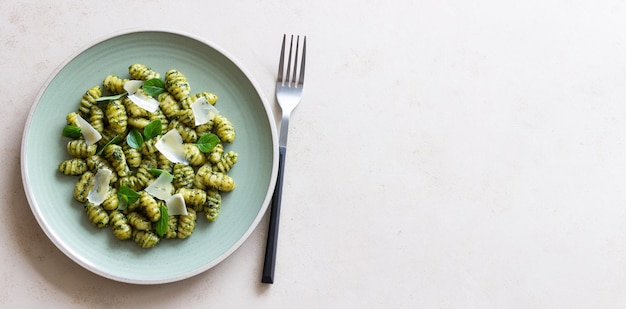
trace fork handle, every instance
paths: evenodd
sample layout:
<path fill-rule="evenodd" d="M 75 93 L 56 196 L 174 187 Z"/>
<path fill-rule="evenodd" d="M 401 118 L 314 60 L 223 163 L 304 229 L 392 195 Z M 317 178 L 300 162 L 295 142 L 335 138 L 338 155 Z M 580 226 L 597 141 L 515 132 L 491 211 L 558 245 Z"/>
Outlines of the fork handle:
<path fill-rule="evenodd" d="M 283 182 L 284 167 L 285 163 L 286 147 L 280 145 L 279 150 L 279 165 L 277 177 L 277 182 L 274 191 L 271 203 L 271 209 L 269 221 L 269 226 L 267 238 L 266 248 L 262 278 L 262 283 L 268 283 L 272 284 L 274 281 L 274 276 L 276 256 L 279 223 L 281 203 Z"/>

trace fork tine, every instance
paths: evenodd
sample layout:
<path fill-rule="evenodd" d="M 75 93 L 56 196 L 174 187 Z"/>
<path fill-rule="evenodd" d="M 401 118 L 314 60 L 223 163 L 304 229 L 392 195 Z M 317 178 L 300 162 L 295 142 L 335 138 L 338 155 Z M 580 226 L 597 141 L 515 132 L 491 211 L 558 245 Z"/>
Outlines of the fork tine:
<path fill-rule="evenodd" d="M 277 82 L 282 84 L 283 80 L 283 73 L 284 59 L 285 47 L 286 39 L 286 35 L 285 33 L 283 38 L 282 45 L 282 46 L 280 54 L 279 65 L 277 77 Z"/>
<path fill-rule="evenodd" d="M 291 70 L 291 64 L 293 45 L 293 35 L 291 35 L 291 36 L 288 59 L 286 75 L 287 87 L 291 87 L 291 84 L 292 80 L 290 80 Z"/>
<path fill-rule="evenodd" d="M 299 36 L 297 36 L 296 43 L 295 55 L 294 60 L 293 75 L 291 79 L 291 82 L 292 82 L 294 87 L 297 85 L 297 79 L 296 81 L 297 73 L 297 69 L 298 63 L 297 63 L 299 48 Z M 291 83 L 290 84 L 291 87 Z"/>
<path fill-rule="evenodd" d="M 303 86 L 305 70 L 306 47 L 306 36 L 304 36 L 303 42 L 302 55 L 300 69 L 300 73 L 298 81 L 298 87 L 302 87 Z M 295 73 L 294 71 L 294 75 L 295 77 Z"/>
<path fill-rule="evenodd" d="M 303 86 L 305 70 L 306 54 L 306 36 L 303 37 L 303 40 L 300 63 L 298 66 L 298 59 L 300 52 L 300 37 L 296 35 L 296 41 L 295 52 L 293 48 L 294 35 L 291 35 L 289 45 L 289 52 L 286 58 L 285 55 L 286 43 L 286 34 L 284 34 L 280 55 L 277 82 L 282 86 L 299 88 Z M 287 66 L 286 71 L 284 71 L 285 57 L 287 60 Z M 293 61 L 293 69 L 292 66 L 292 59 Z M 299 74 L 297 73 L 299 68 Z"/>

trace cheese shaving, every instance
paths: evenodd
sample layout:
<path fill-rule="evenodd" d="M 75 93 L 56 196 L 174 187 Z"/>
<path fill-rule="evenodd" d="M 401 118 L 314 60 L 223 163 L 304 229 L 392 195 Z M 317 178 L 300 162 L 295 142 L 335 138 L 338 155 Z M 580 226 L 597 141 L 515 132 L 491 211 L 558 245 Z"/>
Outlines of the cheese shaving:
<path fill-rule="evenodd" d="M 206 123 L 212 120 L 220 112 L 212 105 L 211 105 L 205 97 L 200 97 L 193 102 L 190 106 L 192 110 L 194 117 L 196 126 Z"/>
<path fill-rule="evenodd" d="M 174 190 L 172 183 L 171 183 L 173 179 L 173 175 L 164 172 L 160 174 L 158 178 L 154 181 L 147 187 L 145 189 L 146 192 L 156 198 L 166 201 L 171 197 Z"/>
<path fill-rule="evenodd" d="M 88 201 L 95 205 L 99 205 L 103 203 L 108 195 L 109 191 L 109 187 L 112 174 L 111 170 L 104 168 L 103 169 L 99 169 L 96 173 L 94 177 L 94 186 L 88 194 Z"/>
<path fill-rule="evenodd" d="M 188 214 L 185 202 L 183 197 L 182 194 L 178 193 L 171 196 L 171 197 L 166 200 L 166 205 L 168 208 L 168 214 L 171 215 L 186 215 Z"/>
<path fill-rule="evenodd" d="M 137 92 L 141 87 L 143 85 L 144 81 L 140 80 L 130 80 L 126 82 L 125 82 L 123 86 L 124 90 L 129 94 L 133 94 Z"/>
<path fill-rule="evenodd" d="M 85 139 L 85 141 L 88 145 L 92 145 L 99 141 L 102 137 L 100 133 L 87 121 L 79 115 L 78 114 L 77 120 L 76 122 L 78 127 L 81 129 L 81 133 Z"/>
<path fill-rule="evenodd" d="M 159 106 L 159 102 L 153 98 L 144 94 L 143 92 L 139 91 L 141 86 L 143 85 L 144 81 L 138 80 L 130 80 L 124 83 L 124 89 L 128 92 L 128 97 L 133 103 L 149 112 L 153 113 L 157 110 Z"/>
<path fill-rule="evenodd" d="M 176 129 L 172 129 L 164 135 L 155 143 L 155 147 L 169 160 L 174 163 L 181 163 L 188 164 L 188 163 L 185 157 L 185 152 L 182 138 L 180 134 Z"/>

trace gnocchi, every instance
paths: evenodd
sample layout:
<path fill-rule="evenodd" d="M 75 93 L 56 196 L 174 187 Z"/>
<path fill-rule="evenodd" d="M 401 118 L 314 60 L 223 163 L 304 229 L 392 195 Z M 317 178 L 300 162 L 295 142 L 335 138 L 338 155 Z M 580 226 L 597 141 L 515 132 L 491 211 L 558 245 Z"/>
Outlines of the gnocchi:
<path fill-rule="evenodd" d="M 113 75 L 109 75 L 104 78 L 103 84 L 104 88 L 114 94 L 120 94 L 124 92 L 124 84 L 130 79 L 123 79 L 117 76 Z"/>
<path fill-rule="evenodd" d="M 64 161 L 59 165 L 59 169 L 63 174 L 68 175 L 76 175 L 74 176 L 80 175 L 87 171 L 87 164 L 85 160 L 80 158 L 72 158 L 74 159 L 69 159 Z"/>
<path fill-rule="evenodd" d="M 57 170 L 63 175 L 76 177 L 73 194 L 73 199 L 82 204 L 88 221 L 97 228 L 110 227 L 114 238 L 133 242 L 142 248 L 154 247 L 163 239 L 184 239 L 190 237 L 196 228 L 198 216 L 204 216 L 207 222 L 216 221 L 222 205 L 222 195 L 235 189 L 235 181 L 228 174 L 239 158 L 235 151 L 226 149 L 235 139 L 235 129 L 231 121 L 219 113 L 204 123 L 197 125 L 191 104 L 201 97 L 214 106 L 218 100 L 217 94 L 204 91 L 192 95 L 190 83 L 181 71 L 174 69 L 166 71 L 162 80 L 159 72 L 137 62 L 128 66 L 128 76 L 107 75 L 100 84 L 87 89 L 78 100 L 76 110 L 69 112 L 64 120 L 67 126 L 76 126 L 81 116 L 103 137 L 94 144 L 88 144 L 82 135 L 69 137 L 66 146 L 68 158 L 59 163 Z M 167 201 L 152 195 L 147 189 L 158 177 L 159 173 L 169 173 L 172 177 L 172 194 L 180 194 L 185 204 L 183 214 L 169 214 L 161 209 L 167 209 Z M 151 81 L 159 79 L 163 90 L 152 97 L 159 103 L 156 110 L 147 111 L 126 92 L 125 83 L 129 81 Z M 170 130 L 176 130 L 182 139 L 182 149 L 185 162 L 173 162 L 159 150 L 157 143 Z M 92 202 L 91 192 L 100 190 L 98 172 L 103 169 L 110 170 L 108 190 L 97 203 Z M 211 149 L 200 148 L 199 144 L 204 134 L 213 134 L 217 144 Z M 153 123 L 160 124 L 160 131 L 149 137 L 144 131 Z M 146 137 L 140 144 L 128 142 L 128 138 L 136 138 L 136 130 Z M 131 201 L 126 194 L 130 190 L 136 194 L 136 199 Z M 144 94 L 151 95 L 147 90 L 140 89 Z"/>
<path fill-rule="evenodd" d="M 142 64 L 133 64 L 129 66 L 129 73 L 133 79 L 138 80 L 149 80 L 155 78 L 159 79 L 161 75 L 157 72 L 146 66 Z"/>
<path fill-rule="evenodd" d="M 80 105 L 78 109 L 78 113 L 84 116 L 90 113 L 91 109 L 97 102 L 96 100 L 102 95 L 102 88 L 99 86 L 94 86 L 85 92 L 80 101 Z"/>
<path fill-rule="evenodd" d="M 190 92 L 190 85 L 185 75 L 179 71 L 173 69 L 166 72 L 165 77 L 165 86 L 168 92 L 174 96 L 179 102 L 186 98 Z"/>
<path fill-rule="evenodd" d="M 132 230 L 125 215 L 121 211 L 113 210 L 109 216 L 109 222 L 114 234 L 118 239 L 123 240 L 129 239 L 132 235 Z"/>

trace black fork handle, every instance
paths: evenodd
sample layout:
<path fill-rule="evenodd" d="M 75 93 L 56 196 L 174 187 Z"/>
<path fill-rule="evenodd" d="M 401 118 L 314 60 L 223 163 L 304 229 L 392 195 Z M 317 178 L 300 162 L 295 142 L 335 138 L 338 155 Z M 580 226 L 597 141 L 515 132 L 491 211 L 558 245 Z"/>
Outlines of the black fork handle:
<path fill-rule="evenodd" d="M 272 198 L 271 204 L 268 234 L 267 239 L 266 248 L 262 278 L 262 283 L 266 283 L 273 284 L 275 268 L 277 245 L 279 224 L 281 204 L 283 181 L 284 167 L 285 163 L 286 147 L 281 146 L 279 149 L 279 165 L 277 177 L 277 181 Z"/>

